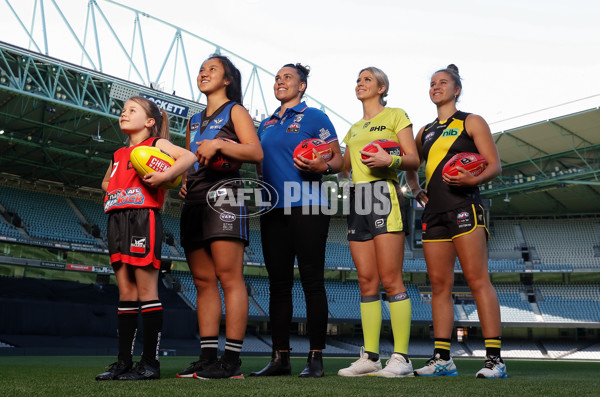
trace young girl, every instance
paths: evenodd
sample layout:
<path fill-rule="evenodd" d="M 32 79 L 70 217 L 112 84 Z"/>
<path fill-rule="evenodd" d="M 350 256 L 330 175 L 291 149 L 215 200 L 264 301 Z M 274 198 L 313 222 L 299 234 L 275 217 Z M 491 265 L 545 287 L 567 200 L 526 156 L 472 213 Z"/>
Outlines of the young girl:
<path fill-rule="evenodd" d="M 412 124 L 403 109 L 386 107 L 386 98 L 390 83 L 385 73 L 378 68 L 369 67 L 360 71 L 355 90 L 357 98 L 362 102 L 363 118 L 353 125 L 344 140 L 347 149 L 344 155 L 344 174 L 351 170 L 355 191 L 351 196 L 348 220 L 348 238 L 352 257 L 357 269 L 361 296 L 360 306 L 364 343 L 359 359 L 346 368 L 340 369 L 337 375 L 350 377 L 363 376 L 400 377 L 413 376 L 412 364 L 407 355 L 411 320 L 411 305 L 402 277 L 405 235 L 407 228 L 403 197 L 398 185 L 397 170 L 410 170 L 417 169 L 419 162 L 412 131 Z M 380 283 L 385 290 L 389 306 L 394 342 L 394 352 L 383 370 L 379 358 L 379 343 L 382 318 L 382 306 L 380 294 Z M 399 143 L 404 153 L 400 156 L 391 156 L 379 146 L 377 153 L 368 153 L 360 150 L 375 139 L 385 139 Z M 360 213 L 357 208 L 368 208 L 368 214 Z M 387 209 L 382 213 L 376 210 L 380 204 Z"/>
<path fill-rule="evenodd" d="M 263 154 L 252 119 L 246 109 L 241 104 L 241 74 L 228 58 L 216 54 L 211 56 L 202 64 L 197 80 L 199 89 L 207 98 L 207 108 L 189 121 L 187 132 L 187 146 L 196 154 L 198 161 L 194 169 L 187 173 L 180 195 L 185 199 L 181 217 L 181 237 L 187 260 L 197 292 L 197 311 L 201 349 L 201 357 L 176 376 L 183 378 L 195 377 L 202 379 L 225 378 L 243 378 L 240 367 L 241 363 L 239 358 L 245 333 L 248 314 L 248 297 L 243 275 L 243 260 L 244 248 L 248 243 L 248 221 L 245 204 L 232 204 L 230 199 L 223 202 L 222 197 L 238 197 L 238 189 L 244 187 L 235 181 L 241 176 L 237 170 L 216 171 L 208 167 L 211 160 L 218 155 L 245 162 L 257 163 L 262 160 Z M 224 355 L 217 361 L 218 336 L 222 309 L 221 298 L 218 286 L 219 281 L 224 294 L 225 305 L 226 342 Z M 225 138 L 235 142 L 229 142 L 217 138 Z"/>
<path fill-rule="evenodd" d="M 158 280 L 160 264 L 162 233 L 162 224 L 159 212 L 163 204 L 165 191 L 160 185 L 184 173 L 196 160 L 192 153 L 169 142 L 168 115 L 152 102 L 142 97 L 132 97 L 126 102 L 119 120 L 120 129 L 129 137 L 129 146 L 116 151 L 102 183 L 102 188 L 106 193 L 103 210 L 109 214 L 108 225 L 108 237 L 110 260 L 116 276 L 119 290 L 118 321 L 118 361 L 110 365 L 108 370 L 96 376 L 96 380 L 139 380 L 160 378 L 160 368 L 158 360 L 158 351 L 162 326 L 162 306 L 158 296 Z M 166 152 L 175 159 L 173 166 L 164 172 L 152 172 L 141 178 L 130 165 L 130 153 L 137 146 L 154 146 Z M 140 308 L 142 313 L 143 335 L 143 353 L 140 361 L 133 367 L 132 354 Z"/>

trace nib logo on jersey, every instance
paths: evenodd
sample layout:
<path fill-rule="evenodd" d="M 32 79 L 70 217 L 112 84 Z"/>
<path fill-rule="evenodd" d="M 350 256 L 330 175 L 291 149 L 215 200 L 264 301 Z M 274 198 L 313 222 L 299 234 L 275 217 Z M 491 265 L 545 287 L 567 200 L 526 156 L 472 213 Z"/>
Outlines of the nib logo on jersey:
<path fill-rule="evenodd" d="M 144 254 L 146 250 L 146 237 L 144 237 L 132 236 L 131 241 L 130 247 L 130 251 L 131 253 L 135 253 Z"/>

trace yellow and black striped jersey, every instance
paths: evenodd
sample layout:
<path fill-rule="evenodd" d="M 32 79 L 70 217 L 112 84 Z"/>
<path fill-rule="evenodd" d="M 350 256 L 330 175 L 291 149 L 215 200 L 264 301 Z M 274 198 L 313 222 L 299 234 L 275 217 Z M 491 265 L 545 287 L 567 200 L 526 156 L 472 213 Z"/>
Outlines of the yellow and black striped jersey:
<path fill-rule="evenodd" d="M 443 121 L 436 120 L 425 126 L 421 138 L 423 157 L 426 162 L 425 172 L 426 180 L 426 189 L 428 193 L 429 200 L 425 208 L 425 212 L 430 213 L 444 212 L 475 203 L 481 203 L 478 187 L 452 187 L 442 181 L 442 170 L 446 162 L 456 154 L 464 152 L 479 152 L 473 140 L 466 131 L 465 122 L 470 113 L 458 111 L 447 120 Z"/>

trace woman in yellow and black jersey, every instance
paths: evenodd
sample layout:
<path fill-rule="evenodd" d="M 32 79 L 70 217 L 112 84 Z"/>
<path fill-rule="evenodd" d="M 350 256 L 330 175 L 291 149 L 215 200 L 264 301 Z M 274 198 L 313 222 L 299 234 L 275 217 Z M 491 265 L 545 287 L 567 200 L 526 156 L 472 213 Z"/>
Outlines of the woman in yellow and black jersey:
<path fill-rule="evenodd" d="M 506 378 L 506 367 L 500 355 L 501 320 L 498 299 L 487 270 L 487 231 L 478 186 L 491 180 L 501 173 L 499 156 L 488 125 L 482 117 L 456 110 L 456 102 L 461 93 L 462 85 L 456 65 L 450 65 L 432 75 L 429 92 L 430 98 L 437 108 L 437 119 L 420 130 L 415 138 L 421 161 L 425 161 L 426 189 L 420 189 L 417 172 L 407 172 L 406 177 L 416 199 L 424 206 L 422 239 L 427 269 L 432 288 L 432 310 L 435 342 L 433 356 L 423 368 L 415 370 L 415 376 L 456 376 L 458 372 L 450 354 L 450 344 L 454 320 L 454 309 L 452 297 L 454 278 L 454 266 L 457 255 L 477 306 L 486 348 L 486 359 L 484 367 L 475 375 L 479 378 Z M 463 152 L 477 152 L 485 158 L 488 167 L 477 177 L 459 167 L 459 175 L 453 176 L 441 173 L 445 163 L 456 154 Z"/>
<path fill-rule="evenodd" d="M 425 169 L 427 194 L 429 199 L 427 206 L 427 212 L 433 213 L 442 212 L 457 208 L 481 203 L 479 192 L 477 185 L 455 186 L 443 182 L 442 170 L 447 161 L 458 153 L 469 152 L 478 152 L 477 146 L 465 127 L 465 121 L 471 114 L 460 111 L 456 111 L 450 118 L 441 123 L 438 119 L 425 126 L 418 142 L 421 146 L 422 157 L 427 160 Z"/>

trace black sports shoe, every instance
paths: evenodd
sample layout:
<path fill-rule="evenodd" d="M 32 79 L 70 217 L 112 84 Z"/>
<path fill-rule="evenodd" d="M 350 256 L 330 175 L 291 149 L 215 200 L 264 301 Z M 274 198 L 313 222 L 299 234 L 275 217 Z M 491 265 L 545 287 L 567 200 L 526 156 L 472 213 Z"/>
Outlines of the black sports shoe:
<path fill-rule="evenodd" d="M 124 361 L 120 360 L 113 363 L 108 366 L 108 370 L 102 373 L 97 375 L 95 379 L 98 381 L 107 380 L 115 380 L 119 376 L 131 370 L 132 366 L 131 362 L 128 363 Z"/>
<path fill-rule="evenodd" d="M 141 360 L 129 371 L 117 377 L 118 380 L 141 380 L 160 379 L 160 365 L 157 360 L 155 367 Z"/>
<path fill-rule="evenodd" d="M 193 378 L 206 380 L 209 379 L 222 379 L 226 378 L 235 379 L 245 379 L 241 371 L 241 360 L 234 364 L 228 363 L 220 359 L 201 371 L 195 373 Z"/>
<path fill-rule="evenodd" d="M 191 363 L 189 367 L 182 371 L 176 374 L 176 378 L 193 378 L 195 373 L 201 371 L 209 366 L 215 362 L 207 359 L 200 359 Z"/>

